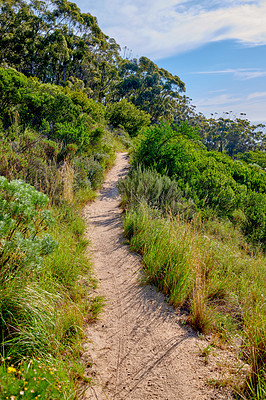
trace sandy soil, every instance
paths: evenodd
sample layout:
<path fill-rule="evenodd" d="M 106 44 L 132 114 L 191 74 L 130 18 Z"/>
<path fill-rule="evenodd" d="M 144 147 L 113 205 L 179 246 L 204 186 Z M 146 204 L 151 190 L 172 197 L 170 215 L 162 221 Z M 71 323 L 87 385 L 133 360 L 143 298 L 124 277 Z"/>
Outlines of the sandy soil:
<path fill-rule="evenodd" d="M 179 313 L 166 303 L 164 296 L 151 286 L 140 285 L 141 269 L 141 261 L 139 256 L 129 252 L 129 248 L 124 243 L 118 192 L 116 186 L 117 180 L 127 173 L 128 165 L 127 154 L 118 154 L 116 164 L 108 174 L 96 201 L 85 208 L 85 215 L 89 225 L 88 234 L 92 244 L 92 259 L 96 276 L 99 281 L 97 294 L 105 296 L 106 302 L 103 314 L 98 322 L 87 327 L 86 332 L 88 339 L 86 346 L 86 354 L 93 362 L 93 366 L 87 369 L 87 376 L 93 376 L 94 384 L 84 392 L 80 399 L 104 400 L 108 399 L 121 400 L 193 400 L 232 399 L 230 392 L 226 389 L 216 388 L 206 383 L 211 380 L 224 379 L 222 365 L 225 359 L 222 350 L 213 350 L 207 360 L 199 355 L 209 342 L 200 338 L 191 328 L 181 325 Z"/>

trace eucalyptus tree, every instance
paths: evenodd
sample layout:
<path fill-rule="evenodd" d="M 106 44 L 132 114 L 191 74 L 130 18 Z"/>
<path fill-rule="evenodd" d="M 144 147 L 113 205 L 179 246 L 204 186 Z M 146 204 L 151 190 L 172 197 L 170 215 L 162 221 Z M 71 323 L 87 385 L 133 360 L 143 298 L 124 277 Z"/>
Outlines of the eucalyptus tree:
<path fill-rule="evenodd" d="M 119 47 L 113 39 L 109 39 L 99 28 L 96 18 L 89 13 L 82 13 L 75 3 L 64 0 L 51 0 L 45 1 L 33 0 L 28 3 L 23 0 L 3 0 L 0 4 L 0 64 L 4 63 L 15 68 L 28 76 L 37 76 L 45 82 L 58 84 L 66 82 L 72 76 L 85 80 L 85 84 L 97 99 L 104 98 L 106 89 L 116 74 L 115 68 L 116 60 L 119 55 Z"/>
<path fill-rule="evenodd" d="M 203 137 L 203 141 L 208 150 L 217 150 L 220 152 L 224 152 L 228 153 L 230 157 L 234 157 L 239 152 L 253 151 L 257 149 L 261 150 L 265 150 L 265 144 L 266 136 L 263 124 L 254 125 L 247 119 L 236 117 L 230 118 L 230 112 L 225 112 L 224 115 L 228 118 L 220 117 L 217 119 L 214 118 L 206 119 L 205 131 Z M 242 113 L 241 116 L 246 115 Z"/>
<path fill-rule="evenodd" d="M 151 115 L 152 123 L 161 119 L 173 120 L 173 115 L 176 103 L 179 99 L 181 92 L 185 91 L 185 85 L 178 76 L 172 74 L 164 69 L 160 68 L 152 61 L 146 57 L 142 57 L 138 61 L 137 59 L 129 60 L 121 60 L 119 67 L 119 79 L 114 92 L 112 100 L 114 101 L 118 101 L 122 99 L 126 99 L 147 113 Z"/>

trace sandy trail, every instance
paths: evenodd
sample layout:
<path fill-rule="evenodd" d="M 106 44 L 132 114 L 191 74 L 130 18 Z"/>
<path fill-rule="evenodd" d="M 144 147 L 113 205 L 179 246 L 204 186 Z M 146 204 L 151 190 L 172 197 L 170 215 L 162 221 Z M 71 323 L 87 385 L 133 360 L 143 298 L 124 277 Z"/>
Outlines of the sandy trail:
<path fill-rule="evenodd" d="M 86 332 L 88 339 L 86 351 L 93 363 L 93 368 L 96 372 L 94 378 L 94 385 L 87 389 L 81 399 L 104 400 L 108 399 L 119 400 L 194 400 L 231 399 L 230 394 L 221 389 L 216 389 L 205 383 L 209 379 L 216 379 L 221 376 L 221 371 L 216 363 L 211 362 L 205 365 L 198 351 L 208 345 L 189 328 L 181 325 L 176 311 L 166 303 L 163 295 L 150 286 L 141 286 L 139 280 L 141 273 L 140 256 L 130 253 L 124 242 L 118 191 L 116 187 L 117 180 L 127 173 L 128 165 L 127 155 L 119 153 L 114 167 L 108 174 L 96 201 L 85 208 L 85 215 L 89 225 L 88 234 L 92 244 L 92 259 L 96 276 L 100 282 L 97 294 L 105 296 L 106 302 L 102 316 L 96 324 L 88 326 Z M 91 374 L 91 367 L 86 373 Z"/>

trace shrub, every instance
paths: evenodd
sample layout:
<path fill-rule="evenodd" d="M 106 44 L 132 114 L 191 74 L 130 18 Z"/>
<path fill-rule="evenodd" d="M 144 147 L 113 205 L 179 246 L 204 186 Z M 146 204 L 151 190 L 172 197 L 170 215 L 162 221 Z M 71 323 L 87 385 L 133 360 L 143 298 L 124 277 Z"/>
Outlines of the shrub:
<path fill-rule="evenodd" d="M 165 214 L 170 213 L 173 215 L 177 215 L 178 213 L 182 213 L 188 217 L 192 216 L 195 209 L 193 202 L 189 199 L 187 200 L 178 185 L 177 182 L 164 175 L 161 175 L 155 171 L 142 169 L 140 165 L 138 168 L 132 169 L 125 179 L 121 179 L 119 182 L 119 187 L 122 197 L 122 204 L 125 208 L 129 203 L 131 207 L 136 206 L 145 201 L 150 207 L 160 210 Z"/>
<path fill-rule="evenodd" d="M 54 399 L 73 399 L 73 396 L 69 397 L 69 389 L 70 389 L 66 383 L 67 378 L 63 370 L 52 364 L 46 361 L 44 362 L 39 358 L 37 359 L 33 359 L 25 360 L 18 365 L 8 366 L 11 360 L 6 360 L 7 364 L 0 366 L 0 383 L 1 399 L 26 399 L 24 400 L 41 399 L 45 400 Z"/>
<path fill-rule="evenodd" d="M 261 400 L 265 398 L 266 317 L 265 298 L 266 291 L 264 278 L 266 262 L 265 255 L 254 251 L 251 245 L 246 243 L 239 229 L 239 224 L 248 224 L 255 218 L 261 215 L 255 208 L 262 208 L 263 194 L 252 192 L 254 210 L 250 209 L 248 216 L 238 209 L 233 213 L 234 220 L 225 219 L 221 221 L 214 216 L 214 210 L 207 221 L 203 221 L 198 214 L 189 222 L 180 215 L 176 217 L 161 212 L 159 202 L 162 177 L 153 171 L 144 171 L 139 167 L 120 183 L 123 202 L 127 209 L 124 221 L 125 235 L 129 241 L 131 250 L 141 253 L 143 259 L 145 282 L 155 284 L 167 297 L 169 303 L 183 308 L 190 315 L 184 316 L 184 322 L 188 322 L 197 330 L 204 333 L 211 331 L 223 341 L 235 342 L 234 337 L 241 337 L 241 356 L 250 366 L 250 375 L 246 382 L 245 398 Z M 158 184 L 154 181 L 157 176 Z M 258 232 L 255 228 L 253 235 Z"/>
<path fill-rule="evenodd" d="M 136 106 L 124 99 L 116 103 L 108 105 L 106 112 L 106 118 L 115 129 L 121 126 L 128 132 L 130 136 L 135 136 L 141 128 L 146 127 L 150 124 L 150 115 L 141 110 L 139 110 Z"/>
<path fill-rule="evenodd" d="M 43 256 L 52 252 L 55 248 L 56 244 L 49 234 L 42 234 L 53 221 L 50 213 L 46 208 L 49 201 L 48 197 L 44 194 L 37 191 L 32 187 L 22 181 L 16 180 L 10 182 L 4 177 L 0 177 L 0 280 L 2 284 L 13 278 L 20 269 L 25 269 L 29 270 L 41 267 Z"/>
<path fill-rule="evenodd" d="M 247 165 L 238 161 L 234 161 L 228 156 L 215 151 L 208 151 L 198 143 L 196 132 L 190 127 L 185 124 L 171 127 L 166 124 L 152 126 L 147 129 L 143 138 L 135 151 L 134 158 L 134 164 L 141 164 L 145 167 L 155 170 L 162 175 L 166 175 L 175 180 L 182 191 L 193 200 L 198 209 L 207 216 L 215 213 L 219 217 L 235 221 L 237 210 L 242 210 L 241 221 L 238 217 L 239 226 L 250 241 L 257 245 L 265 246 L 266 206 L 266 175 L 264 171 L 256 167 Z"/>
<path fill-rule="evenodd" d="M 97 161 L 93 155 L 89 157 L 77 157 L 74 162 L 75 172 L 75 178 L 74 185 L 75 189 L 82 188 L 84 189 L 89 188 L 98 188 L 102 182 L 104 175 L 104 170 L 99 161 Z"/>

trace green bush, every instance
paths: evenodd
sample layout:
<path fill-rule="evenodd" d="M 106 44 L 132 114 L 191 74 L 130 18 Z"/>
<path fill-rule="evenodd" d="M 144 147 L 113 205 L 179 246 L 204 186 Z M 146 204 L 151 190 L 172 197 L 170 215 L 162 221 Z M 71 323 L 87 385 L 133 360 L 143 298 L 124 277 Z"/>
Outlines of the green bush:
<path fill-rule="evenodd" d="M 181 213 L 188 218 L 191 218 L 195 209 L 193 202 L 189 199 L 185 198 L 184 194 L 179 187 L 176 181 L 172 180 L 167 176 L 161 175 L 155 171 L 142 169 L 140 165 L 137 169 L 132 169 L 125 179 L 121 179 L 119 182 L 119 187 L 122 197 L 122 204 L 125 208 L 128 204 L 133 207 L 145 202 L 151 207 L 160 211 L 165 214 L 170 213 L 174 215 Z"/>
<path fill-rule="evenodd" d="M 113 127 L 117 128 L 121 126 L 128 132 L 130 136 L 135 136 L 141 128 L 146 127 L 150 124 L 150 115 L 139 109 L 131 103 L 124 99 L 116 103 L 107 105 L 106 118 Z"/>
<path fill-rule="evenodd" d="M 2 284 L 13 278 L 20 269 L 27 269 L 29 273 L 31 269 L 40 268 L 42 264 L 43 257 L 51 253 L 55 248 L 56 244 L 49 234 L 43 233 L 53 221 L 51 214 L 46 208 L 48 204 L 49 200 L 45 194 L 38 192 L 28 184 L 18 180 L 14 180 L 9 183 L 5 177 L 0 177 L 0 276 L 0 280 Z"/>
<path fill-rule="evenodd" d="M 99 161 L 95 160 L 95 156 L 91 156 L 89 157 L 78 157 L 74 160 L 75 172 L 75 178 L 74 185 L 75 189 L 82 188 L 84 189 L 93 187 L 94 189 L 99 187 L 103 180 L 104 174 L 104 170 Z"/>
<path fill-rule="evenodd" d="M 169 302 L 175 306 L 184 306 L 185 313 L 183 321 L 191 324 L 196 330 L 204 333 L 212 331 L 218 340 L 234 343 L 234 338 L 241 338 L 241 356 L 249 363 L 251 372 L 247 382 L 248 390 L 248 398 L 261 400 L 265 398 L 266 315 L 265 300 L 266 288 L 264 279 L 266 262 L 265 255 L 253 253 L 240 235 L 233 229 L 232 225 L 222 223 L 218 221 L 208 221 L 208 225 L 201 225 L 197 218 L 188 223 L 180 217 L 162 217 L 158 211 L 150 208 L 144 202 L 135 207 L 134 200 L 124 219 L 125 236 L 128 238 L 131 250 L 141 254 L 144 268 L 144 281 L 155 285 L 166 295 Z"/>
<path fill-rule="evenodd" d="M 241 221 L 237 221 L 242 230 L 253 243 L 265 246 L 266 240 L 265 232 L 266 220 L 266 173 L 261 169 L 238 161 L 234 161 L 228 156 L 215 151 L 207 151 L 198 141 L 196 133 L 186 124 L 179 127 L 163 124 L 153 126 L 147 129 L 134 154 L 134 164 L 140 163 L 146 168 L 153 169 L 162 175 L 166 174 L 172 179 L 176 180 L 179 187 L 185 195 L 193 200 L 198 210 L 206 217 L 214 214 L 220 218 L 227 218 L 234 222 L 237 209 L 242 211 Z"/>

